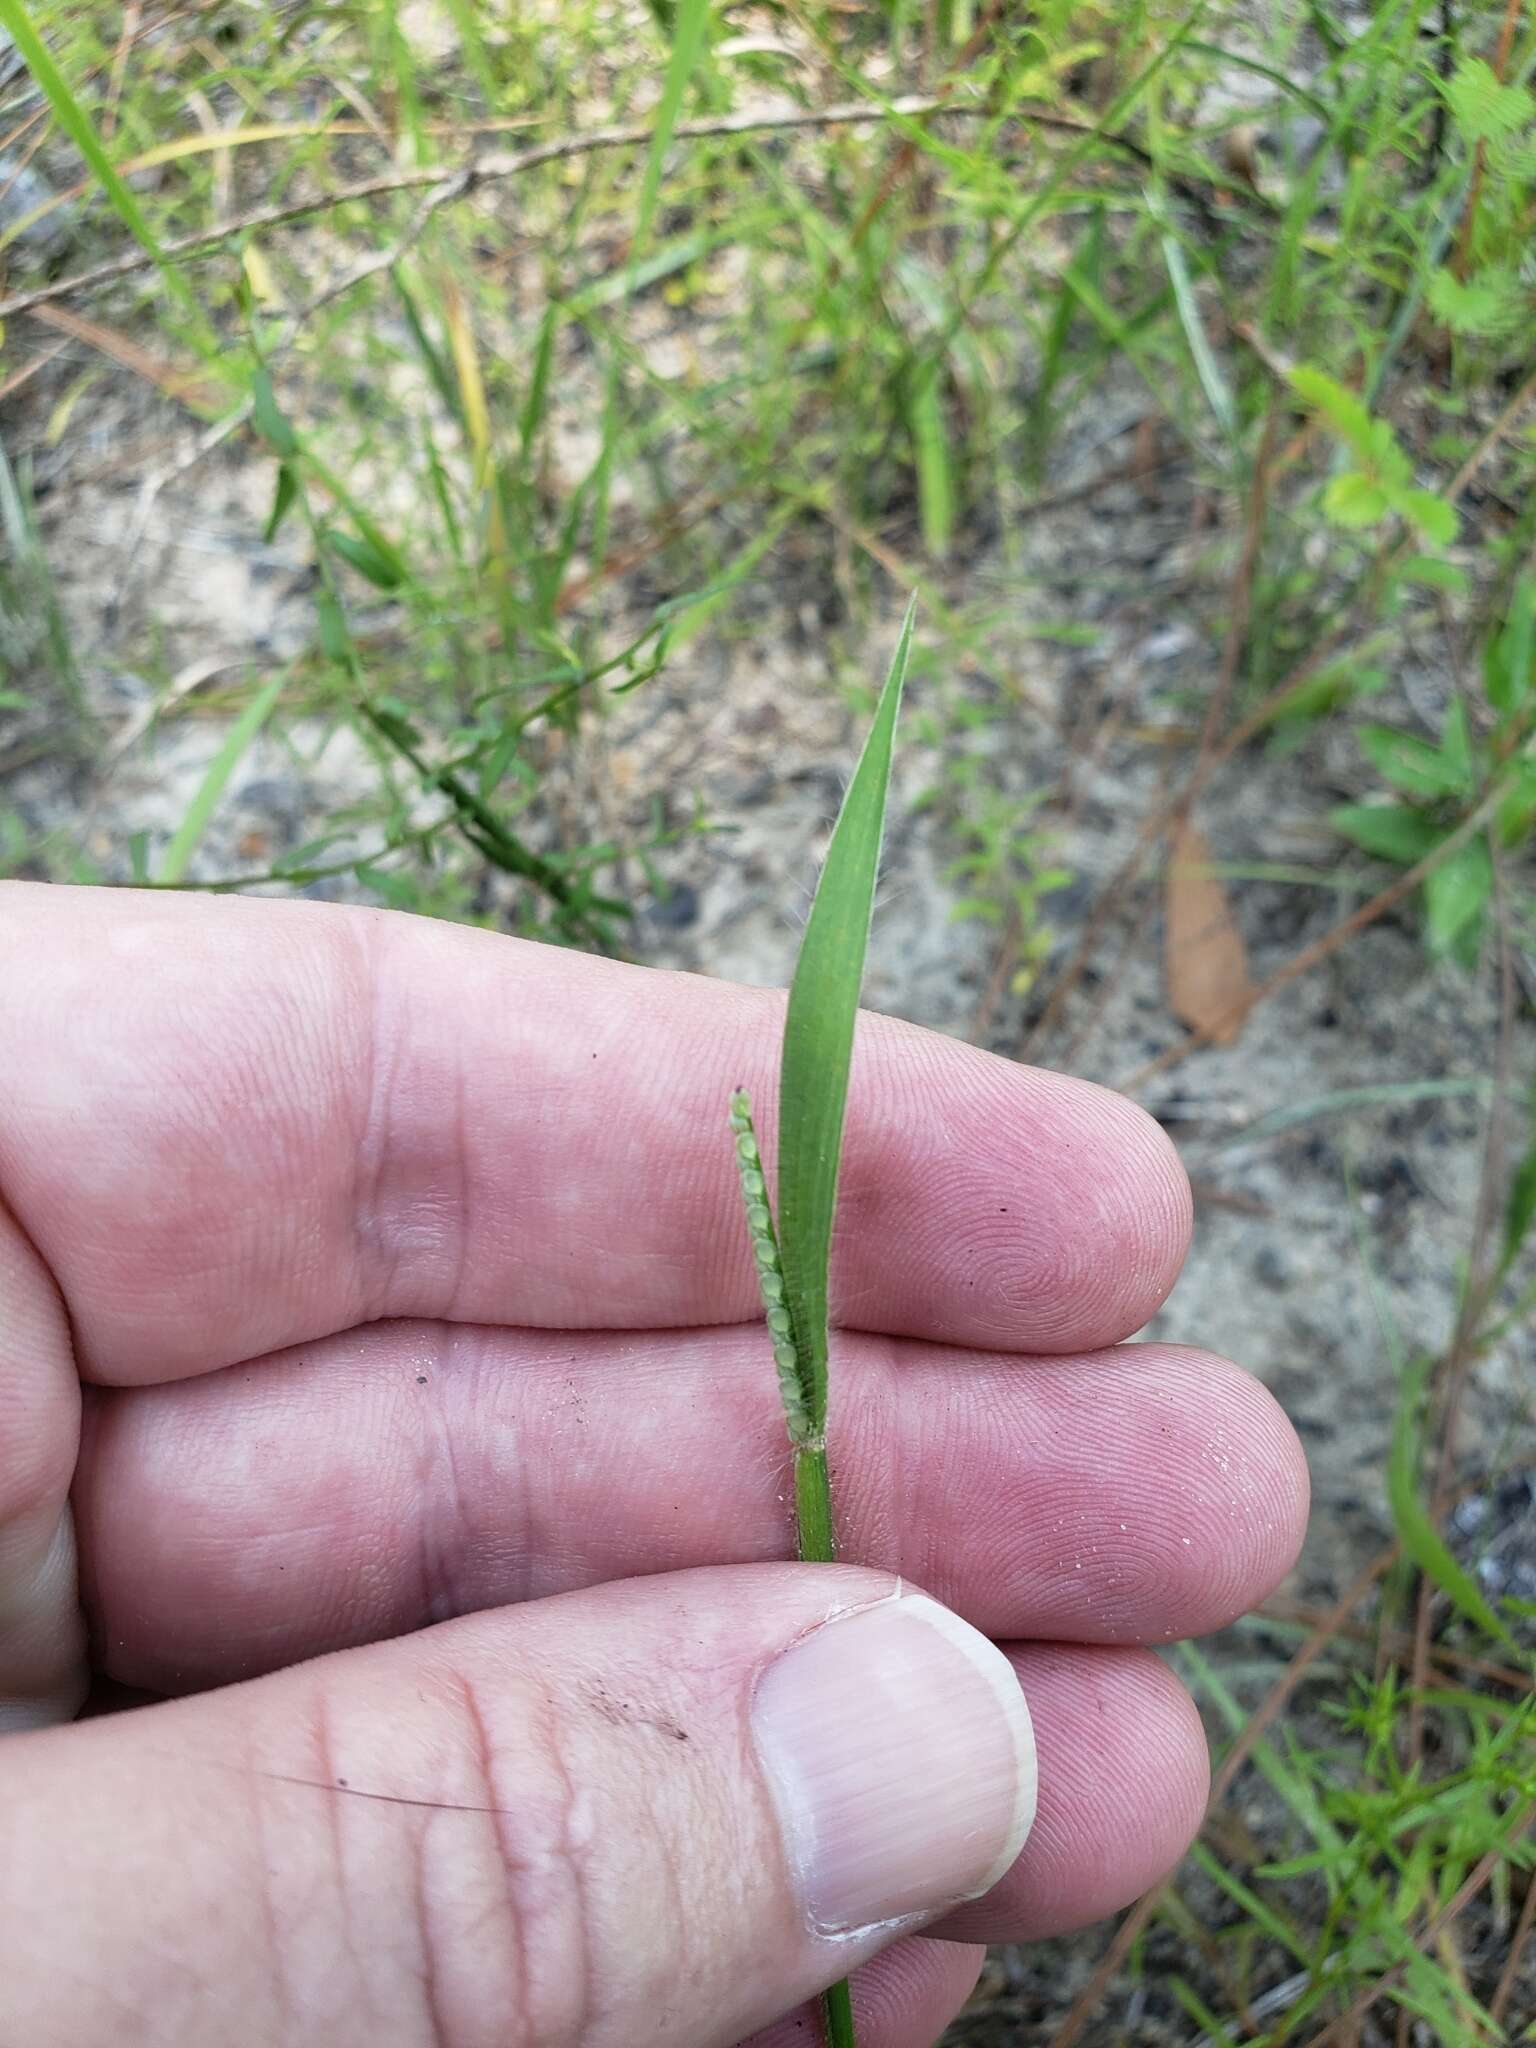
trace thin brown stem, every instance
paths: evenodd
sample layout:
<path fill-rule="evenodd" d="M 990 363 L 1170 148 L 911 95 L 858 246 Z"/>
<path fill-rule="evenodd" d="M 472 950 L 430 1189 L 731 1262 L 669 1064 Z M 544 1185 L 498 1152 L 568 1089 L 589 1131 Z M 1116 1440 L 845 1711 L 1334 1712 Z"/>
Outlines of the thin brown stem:
<path fill-rule="evenodd" d="M 1259 704 L 1219 746 L 1197 762 L 1183 786 L 1144 820 L 1134 845 L 1097 900 L 1072 955 L 1062 971 L 1041 1014 L 1021 1047 L 1019 1058 L 1028 1060 L 1047 1036 L 1090 963 L 1098 940 L 1127 891 L 1134 885 L 1152 851 L 1165 836 L 1181 808 L 1187 810 L 1222 766 L 1250 739 L 1267 726 L 1298 687 L 1346 645 L 1355 634 L 1352 619 L 1316 644 L 1308 656 L 1267 692 Z"/>
<path fill-rule="evenodd" d="M 220 248 L 239 235 L 290 224 L 350 203 L 358 203 L 407 191 L 443 188 L 445 199 L 513 179 L 549 163 L 614 148 L 643 146 L 651 141 L 652 125 L 598 127 L 579 135 L 555 138 L 519 151 L 491 153 L 459 169 L 428 166 L 392 170 L 321 195 L 257 209 L 219 226 L 164 242 L 160 255 L 173 261 Z M 981 112 L 980 108 L 956 107 L 929 95 L 913 95 L 882 103 L 858 101 L 818 109 L 748 108 L 737 113 L 677 123 L 674 133 L 680 140 L 859 124 L 932 113 L 947 105 L 951 112 Z M 0 320 L 151 268 L 159 259 L 137 249 L 96 268 L 0 299 Z"/>
<path fill-rule="evenodd" d="M 129 55 L 141 32 L 143 12 L 142 0 L 126 0 L 121 30 L 110 68 L 105 106 L 102 121 L 103 140 L 110 140 L 115 132 L 119 107 Z"/>
<path fill-rule="evenodd" d="M 1431 1676 L 1467 1673 L 1496 1685 L 1523 1692 L 1530 1688 L 1530 1674 L 1456 1649 L 1443 1643 L 1433 1646 L 1433 1662 L 1439 1668 Z M 1352 1623 L 1334 1630 L 1340 1638 L 1365 1644 L 1380 1644 L 1389 1656 L 1411 1654 L 1412 1636 L 1405 1632 L 1382 1627 L 1374 1629 Z M 1324 1618 L 1317 1610 L 1303 1603 L 1276 1595 L 1256 1611 L 1261 1617 L 1308 1628 L 1320 1626 Z"/>
<path fill-rule="evenodd" d="M 35 376 L 68 350 L 70 343 L 64 339 L 51 348 L 45 349 L 0 380 L 0 403 L 4 402 L 25 386 Z"/>
<path fill-rule="evenodd" d="M 1197 752 L 1197 768 L 1202 767 L 1213 753 L 1235 687 L 1249 635 L 1255 577 L 1263 537 L 1271 467 L 1281 419 L 1280 405 L 1271 397 L 1252 472 L 1246 512 L 1243 541 L 1230 592 L 1227 627 L 1217 681 L 1207 705 Z M 1193 776 L 1169 823 L 1175 833 L 1189 818 L 1197 783 Z"/>
<path fill-rule="evenodd" d="M 1536 1922 L 1536 1874 L 1529 1874 L 1525 1898 L 1511 1938 L 1510 1951 L 1489 2004 L 1489 2014 L 1497 2025 L 1501 2025 L 1513 1994 L 1523 1959 L 1523 1952 Z"/>
<path fill-rule="evenodd" d="M 860 248 L 874 223 L 907 173 L 917 153 L 917 145 L 911 136 L 904 136 L 891 155 L 874 190 L 861 210 L 850 232 L 850 244 L 855 249 Z M 985 47 L 988 36 L 1006 4 L 1006 0 L 991 0 L 991 4 L 985 9 L 970 38 L 949 67 L 949 77 L 939 86 L 937 97 L 945 103 L 952 98 L 970 65 Z M 834 282 L 839 274 L 839 265 L 835 260 L 831 275 Z"/>
<path fill-rule="evenodd" d="M 1439 1451 L 1431 1494 L 1431 1513 L 1438 1524 L 1446 1511 L 1454 1468 L 1461 1402 L 1477 1348 L 1477 1335 L 1497 1290 L 1499 1274 L 1487 1254 L 1503 1192 L 1507 1101 L 1513 1065 L 1516 988 L 1501 861 L 1494 833 L 1490 845 L 1496 925 L 1499 939 L 1500 1017 L 1493 1092 L 1484 1141 L 1484 1153 L 1461 1301 L 1451 1343 L 1437 1377 L 1440 1415 L 1438 1429 Z M 1426 1574 L 1418 1586 L 1411 1671 L 1416 1696 L 1428 1677 L 1435 1586 Z M 1411 1701 L 1408 1720 L 1409 1768 L 1419 1765 L 1423 1752 L 1423 1709 L 1417 1696 Z"/>
<path fill-rule="evenodd" d="M 1500 1006 L 1491 1103 L 1484 1141 L 1484 1156 L 1468 1258 L 1466 1283 L 1447 1364 L 1448 1381 L 1439 1431 L 1440 1451 L 1432 1495 L 1433 1511 L 1438 1518 L 1445 1510 L 1455 1464 L 1457 1415 L 1467 1372 L 1476 1350 L 1476 1335 L 1489 1309 L 1499 1281 L 1497 1261 L 1490 1250 L 1504 1196 L 1508 1120 L 1501 1107 L 1509 1098 L 1514 1063 L 1517 993 L 1505 876 L 1496 834 L 1491 834 L 1492 899 L 1497 936 Z"/>

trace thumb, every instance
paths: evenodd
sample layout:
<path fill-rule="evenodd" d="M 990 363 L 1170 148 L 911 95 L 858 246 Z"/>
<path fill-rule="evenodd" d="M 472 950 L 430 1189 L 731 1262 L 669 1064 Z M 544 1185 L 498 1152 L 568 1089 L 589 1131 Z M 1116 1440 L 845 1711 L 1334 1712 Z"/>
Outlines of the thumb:
<path fill-rule="evenodd" d="M 517 2042 L 523 2048 L 607 2048 L 651 2037 L 689 2048 L 732 2043 L 845 1974 L 893 1939 L 993 1885 L 1019 1852 L 1034 1809 L 1034 1752 L 1026 1705 L 1007 1659 L 958 1617 L 881 1573 L 844 1568 L 763 1565 L 648 1578 L 450 1622 L 400 1641 L 342 1653 L 220 1693 L 12 1739 L 0 1747 L 0 1923 L 6 1930 L 6 2012 L 13 2038 L 76 2045 L 132 2034 L 161 2043 L 401 2048 Z"/>

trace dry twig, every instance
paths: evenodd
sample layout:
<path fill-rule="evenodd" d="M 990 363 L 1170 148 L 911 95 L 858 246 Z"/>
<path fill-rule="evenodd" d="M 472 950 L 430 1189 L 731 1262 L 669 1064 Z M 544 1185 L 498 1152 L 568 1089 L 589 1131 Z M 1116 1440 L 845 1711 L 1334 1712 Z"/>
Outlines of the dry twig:
<path fill-rule="evenodd" d="M 1432 1651 L 1434 1665 L 1450 1672 L 1464 1672 L 1522 1693 L 1530 1688 L 1529 1674 L 1459 1650 L 1447 1644 L 1435 1644 Z M 1341 1639 L 1381 1646 L 1389 1657 L 1410 1655 L 1413 1647 L 1411 1634 L 1386 1627 L 1371 1628 L 1352 1623 L 1334 1631 Z M 1323 1624 L 1325 1617 L 1307 1604 L 1276 1595 L 1256 1611 L 1261 1618 L 1311 1629 Z"/>
<path fill-rule="evenodd" d="M 1523 1951 L 1536 1923 L 1536 1874 L 1528 1878 L 1525 1898 L 1511 1938 L 1510 1951 L 1489 2005 L 1490 2016 L 1497 2025 L 1502 2024 L 1512 1996 L 1523 1957 Z"/>
<path fill-rule="evenodd" d="M 321 195 L 256 209 L 224 224 L 163 243 L 161 255 L 174 260 L 219 249 L 236 236 L 290 224 L 336 207 L 410 191 L 427 191 L 438 205 L 478 189 L 517 178 L 545 164 L 613 148 L 643 146 L 651 141 L 652 125 L 598 127 L 583 134 L 556 138 L 519 151 L 492 153 L 456 170 L 433 165 L 392 170 Z M 858 101 L 817 109 L 755 107 L 732 114 L 676 123 L 675 133 L 679 140 L 860 124 L 947 110 L 953 112 L 979 111 L 926 95 L 911 95 L 882 104 Z M 137 249 L 90 270 L 0 299 L 0 320 L 153 268 L 159 258 Z"/>

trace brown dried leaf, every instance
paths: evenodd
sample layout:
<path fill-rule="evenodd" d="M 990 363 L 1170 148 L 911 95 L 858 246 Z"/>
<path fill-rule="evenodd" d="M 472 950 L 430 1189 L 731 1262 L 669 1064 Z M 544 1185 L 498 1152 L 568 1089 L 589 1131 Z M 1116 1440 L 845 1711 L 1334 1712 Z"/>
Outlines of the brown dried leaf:
<path fill-rule="evenodd" d="M 58 306 L 40 306 L 32 309 L 31 318 L 95 349 L 193 409 L 212 415 L 218 408 L 222 396 L 213 383 L 194 370 L 180 368 L 139 345 L 136 341 L 119 331 Z"/>
<path fill-rule="evenodd" d="M 1220 881 L 1210 871 L 1210 856 L 1202 835 L 1187 823 L 1177 832 L 1171 848 L 1166 880 L 1165 965 L 1170 1004 L 1179 1021 L 1224 1043 L 1237 1036 L 1255 991 L 1247 969 L 1245 950 Z"/>

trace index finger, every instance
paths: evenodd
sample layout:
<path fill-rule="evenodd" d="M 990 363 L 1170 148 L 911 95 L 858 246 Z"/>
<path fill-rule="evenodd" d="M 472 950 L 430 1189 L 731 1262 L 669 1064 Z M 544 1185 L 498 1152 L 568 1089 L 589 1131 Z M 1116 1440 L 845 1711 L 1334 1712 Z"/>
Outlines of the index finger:
<path fill-rule="evenodd" d="M 756 1295 L 725 1119 L 731 1088 L 746 1084 L 771 1132 L 783 995 L 631 967 L 397 913 L 316 905 L 6 884 L 0 897 L 0 1190 L 61 1287 L 86 1375 L 122 1385 L 183 1377 L 388 1316 L 574 1328 L 658 1328 L 734 1321 L 754 1314 Z M 834 1314 L 858 1329 L 1009 1350 L 1059 1351 L 1111 1344 L 1141 1325 L 1172 1286 L 1189 1232 L 1188 1183 L 1162 1131 L 1124 1098 L 896 1022 L 864 1016 L 853 1061 L 834 1272 Z"/>

